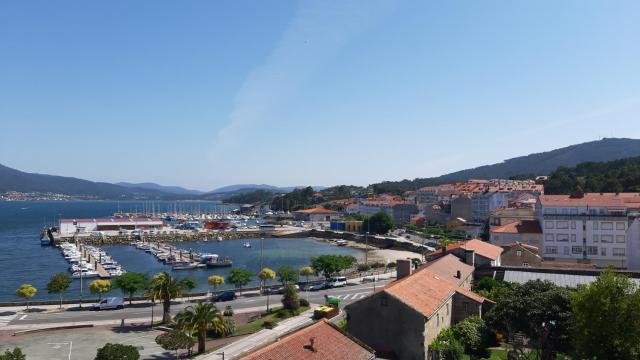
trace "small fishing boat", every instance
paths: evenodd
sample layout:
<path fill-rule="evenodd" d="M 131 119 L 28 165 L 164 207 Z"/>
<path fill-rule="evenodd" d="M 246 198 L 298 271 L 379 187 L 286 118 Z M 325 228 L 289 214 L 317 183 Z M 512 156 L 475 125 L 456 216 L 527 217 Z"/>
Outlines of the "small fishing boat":
<path fill-rule="evenodd" d="M 251 244 L 250 242 L 246 242 L 242 245 L 246 248 L 251 248 Z"/>
<path fill-rule="evenodd" d="M 218 236 L 217 238 L 217 242 L 222 242 L 223 240 L 221 236 Z"/>
<path fill-rule="evenodd" d="M 174 265 L 172 266 L 172 270 L 187 270 L 194 269 L 198 267 L 198 264 L 194 263 L 186 263 L 188 264 Z"/>
<path fill-rule="evenodd" d="M 228 258 L 221 260 L 218 257 L 214 259 L 207 260 L 205 264 L 208 268 L 229 267 L 233 266 L 232 265 L 232 260 Z"/>

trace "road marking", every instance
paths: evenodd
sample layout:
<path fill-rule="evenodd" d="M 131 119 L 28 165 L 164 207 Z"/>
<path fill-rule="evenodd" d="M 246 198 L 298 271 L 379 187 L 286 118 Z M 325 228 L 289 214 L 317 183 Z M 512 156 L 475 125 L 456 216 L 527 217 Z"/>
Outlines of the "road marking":
<path fill-rule="evenodd" d="M 71 360 L 72 346 L 72 341 L 67 341 L 69 342 L 53 343 L 47 343 L 48 345 L 52 345 L 52 348 L 55 349 L 60 349 L 61 347 L 61 345 L 69 345 L 69 347 L 68 360 Z"/>
<path fill-rule="evenodd" d="M 19 319 L 19 320 L 23 320 L 29 315 L 24 314 L 26 315 L 21 316 Z"/>
<path fill-rule="evenodd" d="M 17 317 L 18 314 L 14 314 L 12 315 L 0 316 L 0 326 L 5 326 L 9 324 L 13 319 Z"/>

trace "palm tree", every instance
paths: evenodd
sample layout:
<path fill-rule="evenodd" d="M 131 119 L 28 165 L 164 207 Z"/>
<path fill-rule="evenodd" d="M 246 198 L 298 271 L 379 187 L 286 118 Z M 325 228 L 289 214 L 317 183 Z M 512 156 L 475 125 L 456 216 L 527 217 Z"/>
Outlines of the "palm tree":
<path fill-rule="evenodd" d="M 148 289 L 149 295 L 153 300 L 162 300 L 163 304 L 163 323 L 167 323 L 171 322 L 171 317 L 170 310 L 171 300 L 181 296 L 184 285 L 183 283 L 166 272 L 162 272 L 157 274 L 153 277 Z"/>
<path fill-rule="evenodd" d="M 218 335 L 225 335 L 228 331 L 228 325 L 223 316 L 213 304 L 200 301 L 194 306 L 189 306 L 176 316 L 176 321 L 179 328 L 186 332 L 196 332 L 198 339 L 198 352 L 203 353 L 205 349 L 207 331 L 211 331 Z"/>

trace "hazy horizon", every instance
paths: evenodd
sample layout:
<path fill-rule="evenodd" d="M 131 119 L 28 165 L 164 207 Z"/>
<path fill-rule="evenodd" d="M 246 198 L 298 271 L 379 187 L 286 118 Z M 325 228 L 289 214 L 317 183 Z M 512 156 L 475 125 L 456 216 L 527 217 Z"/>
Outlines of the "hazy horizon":
<path fill-rule="evenodd" d="M 0 4 L 0 96 L 4 105 L 0 109 L 0 163 L 19 170 L 108 182 L 154 183 L 207 191 L 227 185 L 252 183 L 278 186 L 368 184 L 380 181 L 430 177 L 607 137 L 640 138 L 636 117 L 640 110 L 640 3 L 632 1 L 609 2 L 585 1 L 514 3 L 485 2 L 429 3 L 418 1 L 369 1 L 193 2 L 188 4 L 160 1 L 89 3 L 26 1 Z"/>

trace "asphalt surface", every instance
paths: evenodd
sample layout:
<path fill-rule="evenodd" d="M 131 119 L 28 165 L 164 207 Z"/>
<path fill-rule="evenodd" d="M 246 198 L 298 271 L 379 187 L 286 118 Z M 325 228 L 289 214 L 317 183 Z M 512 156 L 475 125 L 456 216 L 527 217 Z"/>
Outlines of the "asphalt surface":
<path fill-rule="evenodd" d="M 144 319 L 149 322 L 152 314 L 152 307 L 149 303 L 135 304 L 125 306 L 124 310 L 114 310 L 92 311 L 89 304 L 81 309 L 73 308 L 64 311 L 52 313 L 32 313 L 19 315 L 13 318 L 7 325 L 38 325 L 43 324 L 54 326 L 58 323 L 75 323 L 119 320 L 124 319 L 127 324 L 131 321 Z M 310 292 L 300 291 L 299 296 L 306 299 L 311 303 L 324 304 L 324 294 L 341 298 L 341 307 L 365 296 L 374 291 L 374 283 L 356 284 L 350 284 L 344 287 Z M 242 296 L 235 300 L 215 303 L 221 311 L 227 306 L 232 306 L 234 310 L 238 310 L 265 307 L 267 303 L 267 296 Z M 171 307 L 172 316 L 193 303 L 174 302 Z M 162 315 L 162 305 L 157 303 L 153 308 L 154 321 L 160 320 Z M 280 306 L 281 295 L 269 295 L 269 303 L 273 306 Z M 375 285 L 377 289 L 386 284 L 391 280 L 379 280 Z"/>

